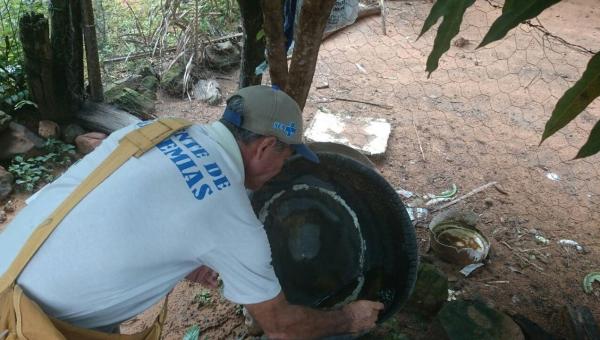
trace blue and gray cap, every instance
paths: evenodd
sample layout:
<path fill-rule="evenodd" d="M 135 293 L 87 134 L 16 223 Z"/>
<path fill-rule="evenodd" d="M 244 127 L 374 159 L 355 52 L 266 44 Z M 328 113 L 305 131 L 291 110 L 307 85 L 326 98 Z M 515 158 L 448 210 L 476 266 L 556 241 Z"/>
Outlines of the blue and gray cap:
<path fill-rule="evenodd" d="M 296 102 L 288 95 L 279 89 L 261 85 L 243 88 L 229 98 L 228 101 L 235 96 L 240 96 L 243 100 L 243 112 L 237 112 L 226 109 L 222 118 L 236 126 L 255 133 L 266 136 L 273 136 L 282 142 L 291 146 L 294 151 L 313 162 L 319 163 L 319 157 L 302 142 L 303 126 L 301 111 Z"/>

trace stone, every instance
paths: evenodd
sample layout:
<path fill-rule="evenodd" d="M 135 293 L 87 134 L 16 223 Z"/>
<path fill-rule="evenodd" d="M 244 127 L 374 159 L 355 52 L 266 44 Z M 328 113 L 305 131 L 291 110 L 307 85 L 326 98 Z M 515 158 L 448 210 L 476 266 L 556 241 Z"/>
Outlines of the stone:
<path fill-rule="evenodd" d="M 107 136 L 106 134 L 98 132 L 90 132 L 79 136 L 75 138 L 75 142 L 78 152 L 85 155 L 93 151 Z"/>
<path fill-rule="evenodd" d="M 155 104 L 153 99 L 139 92 L 127 87 L 113 87 L 105 93 L 105 101 L 114 105 L 144 120 L 153 118 L 152 114 L 155 110 Z"/>
<path fill-rule="evenodd" d="M 235 45 L 229 41 L 208 45 L 205 49 L 205 60 L 209 68 L 220 70 L 225 70 L 230 69 L 239 64 L 241 60 L 241 51 L 237 44 Z"/>
<path fill-rule="evenodd" d="M 318 110 L 306 129 L 305 134 L 306 139 L 310 142 L 326 142 L 342 144 L 353 148 L 368 156 L 382 156 L 386 151 L 389 137 L 391 130 L 391 124 L 384 119 L 379 118 L 361 117 L 356 117 Z"/>
<path fill-rule="evenodd" d="M 72 123 L 67 125 L 63 128 L 62 137 L 62 138 L 64 142 L 69 144 L 73 144 L 76 138 L 77 137 L 86 133 L 86 132 L 82 127 L 77 124 Z"/>
<path fill-rule="evenodd" d="M 60 134 L 60 128 L 58 124 L 52 121 L 48 120 L 42 120 L 39 122 L 38 133 L 42 138 L 48 139 L 51 138 L 55 139 L 59 138 Z"/>
<path fill-rule="evenodd" d="M 0 132 L 1 132 L 7 129 L 11 120 L 12 120 L 12 116 L 9 116 L 11 115 L 5 113 L 4 111 L 0 110 Z"/>
<path fill-rule="evenodd" d="M 12 191 L 13 190 L 13 186 L 14 178 L 12 174 L 4 169 L 1 165 L 0 167 L 0 201 L 8 197 Z"/>
<path fill-rule="evenodd" d="M 160 81 L 160 85 L 165 91 L 171 95 L 176 96 L 181 96 L 183 93 L 183 77 L 185 69 L 183 65 L 176 63 L 169 68 L 166 72 L 162 74 Z"/>
<path fill-rule="evenodd" d="M 222 97 L 219 83 L 216 80 L 212 79 L 205 80 L 201 79 L 194 85 L 193 90 L 194 99 L 206 102 L 210 105 L 218 105 L 221 101 Z"/>
<path fill-rule="evenodd" d="M 470 301 L 464 300 L 457 300 L 448 303 L 441 309 L 437 316 L 431 331 L 430 338 L 442 338 L 450 340 L 477 340 L 481 339 L 494 340 L 524 340 L 525 338 L 519 326 L 506 314 L 495 310 L 489 307 L 482 302 L 477 300 Z"/>
<path fill-rule="evenodd" d="M 418 271 L 416 284 L 410 299 L 406 307 L 410 310 L 426 316 L 434 316 L 447 301 L 448 297 L 448 281 L 445 274 L 432 264 L 421 262 Z"/>
<path fill-rule="evenodd" d="M 7 130 L 0 133 L 0 160 L 5 160 L 12 159 L 15 155 L 23 154 L 26 156 L 33 156 L 41 154 L 42 149 L 45 143 L 45 141 L 34 133 L 29 130 L 24 126 L 14 122 L 10 122 Z"/>
<path fill-rule="evenodd" d="M 143 78 L 140 84 L 137 89 L 137 91 L 146 96 L 153 99 L 156 99 L 156 92 L 158 88 L 159 84 L 159 81 L 157 77 L 153 75 L 148 75 Z"/>

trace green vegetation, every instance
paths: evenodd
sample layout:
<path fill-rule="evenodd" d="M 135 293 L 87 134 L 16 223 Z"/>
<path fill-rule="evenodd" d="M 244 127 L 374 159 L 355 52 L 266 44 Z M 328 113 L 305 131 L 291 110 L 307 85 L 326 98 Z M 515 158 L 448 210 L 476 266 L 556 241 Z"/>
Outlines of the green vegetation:
<path fill-rule="evenodd" d="M 45 155 L 25 159 L 23 156 L 16 156 L 7 170 L 16 178 L 16 183 L 20 189 L 30 192 L 35 190 L 41 184 L 51 182 L 54 178 L 54 173 L 56 168 L 66 166 L 70 164 L 75 153 L 75 146 L 52 139 L 48 139 L 44 146 Z"/>
<path fill-rule="evenodd" d="M 212 303 L 212 299 L 211 292 L 207 290 L 202 290 L 194 297 L 193 302 L 194 303 L 198 304 L 200 306 L 207 306 L 211 304 Z"/>

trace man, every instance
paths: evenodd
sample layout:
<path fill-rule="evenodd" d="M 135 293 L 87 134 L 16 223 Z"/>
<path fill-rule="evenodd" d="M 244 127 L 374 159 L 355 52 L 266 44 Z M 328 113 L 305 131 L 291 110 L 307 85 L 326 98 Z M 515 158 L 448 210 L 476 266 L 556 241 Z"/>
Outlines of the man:
<path fill-rule="evenodd" d="M 206 126 L 195 125 L 174 134 L 140 157 L 130 159 L 89 194 L 66 216 L 24 269 L 17 281 L 27 295 L 39 304 L 49 315 L 80 327 L 108 331 L 159 301 L 184 277 L 210 284 L 216 280 L 212 270 L 218 272 L 224 283 L 224 296 L 232 302 L 244 305 L 270 338 L 312 338 L 333 334 L 361 332 L 372 328 L 383 305 L 377 302 L 357 301 L 335 311 L 320 311 L 288 304 L 272 268 L 270 248 L 264 229 L 254 214 L 245 189 L 256 190 L 280 171 L 285 160 L 295 152 L 318 163 L 318 157 L 302 144 L 302 113 L 294 100 L 281 91 L 264 86 L 253 86 L 241 90 L 230 98 L 222 120 Z M 74 165 L 57 180 L 40 191 L 0 235 L 0 273 L 4 273 L 30 234 L 100 162 L 106 158 L 126 133 L 137 127 L 131 126 L 114 132 L 93 152 Z"/>

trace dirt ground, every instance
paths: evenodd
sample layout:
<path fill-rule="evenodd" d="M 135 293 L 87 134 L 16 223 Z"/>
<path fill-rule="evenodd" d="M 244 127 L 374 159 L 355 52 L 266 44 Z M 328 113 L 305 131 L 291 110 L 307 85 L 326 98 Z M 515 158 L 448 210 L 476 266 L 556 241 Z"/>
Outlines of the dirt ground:
<path fill-rule="evenodd" d="M 600 2 L 593 0 L 565 0 L 542 14 L 534 24 L 542 24 L 553 34 L 576 46 L 568 46 L 535 28 L 523 24 L 500 41 L 481 49 L 474 49 L 500 11 L 487 2 L 479 1 L 468 10 L 459 35 L 463 42 L 452 45 L 448 53 L 440 59 L 440 68 L 427 77 L 425 63 L 434 38 L 433 31 L 416 40 L 432 4 L 427 1 L 387 1 L 387 35 L 383 35 L 379 16 L 364 19 L 324 41 L 304 114 L 308 123 L 319 107 L 352 115 L 385 118 L 393 125 L 388 150 L 383 158 L 375 160 L 377 167 L 392 186 L 421 194 L 442 192 L 456 183 L 460 195 L 489 182 L 497 181 L 506 193 L 491 188 L 471 197 L 456 205 L 480 216 L 479 228 L 491 240 L 492 252 L 486 265 L 467 278 L 458 273 L 459 268 L 443 267 L 456 291 L 464 298 L 478 298 L 505 312 L 522 314 L 554 334 L 566 336 L 562 311 L 566 304 L 585 305 L 591 309 L 596 319 L 600 321 L 600 285 L 590 296 L 582 290 L 582 278 L 591 271 L 600 271 L 600 154 L 581 160 L 571 160 L 586 140 L 590 130 L 600 118 L 600 101 L 596 100 L 572 123 L 539 146 L 544 125 L 558 99 L 581 75 L 591 55 L 577 46 L 594 51 L 600 51 Z M 180 339 L 190 326 L 199 325 L 203 339 L 246 338 L 246 332 L 239 307 L 222 300 L 217 290 L 209 290 L 187 281 L 178 285 L 169 298 L 169 315 L 164 333 L 165 339 Z M 160 96 L 158 106 L 159 115 L 181 116 L 201 123 L 217 119 L 224 108 Z M 150 323 L 157 311 L 157 306 L 121 326 L 126 333 L 139 330 Z M 418 338 L 421 331 L 399 313 L 395 330 Z M 218 75 L 225 97 L 236 90 L 237 73 Z M 428 252 L 427 220 L 416 226 L 422 255 L 432 257 Z M 559 239 L 574 239 L 584 247 L 584 253 L 560 246 Z M 349 98 L 394 106 L 390 109 L 366 104 L 337 101 L 332 97 Z M 535 234 L 548 238 L 548 245 L 535 243 Z M 326 83 L 328 88 L 315 89 Z"/>

